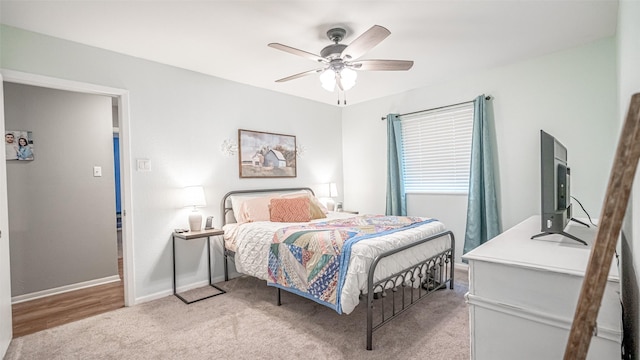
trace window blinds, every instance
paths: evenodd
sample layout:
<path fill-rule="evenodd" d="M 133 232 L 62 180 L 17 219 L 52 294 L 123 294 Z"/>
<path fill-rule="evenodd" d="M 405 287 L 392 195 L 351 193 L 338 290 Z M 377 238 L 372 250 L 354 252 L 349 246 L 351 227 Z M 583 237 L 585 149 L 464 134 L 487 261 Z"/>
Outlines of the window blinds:
<path fill-rule="evenodd" d="M 409 115 L 401 116 L 403 162 L 403 171 L 405 192 L 454 193 L 468 193 L 468 187 L 474 106 L 473 102 L 451 106 Z"/>

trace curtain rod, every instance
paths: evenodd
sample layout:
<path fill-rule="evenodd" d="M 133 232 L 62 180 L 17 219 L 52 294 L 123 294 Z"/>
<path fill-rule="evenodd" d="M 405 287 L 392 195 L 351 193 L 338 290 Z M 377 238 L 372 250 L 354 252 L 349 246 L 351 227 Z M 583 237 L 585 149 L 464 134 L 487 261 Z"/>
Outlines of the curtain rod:
<path fill-rule="evenodd" d="M 462 105 L 470 103 L 472 103 L 476 100 L 470 100 L 472 101 L 467 101 L 455 104 L 438 107 L 429 109 L 412 112 L 403 114 L 399 114 L 398 116 L 403 116 L 415 114 L 423 112 L 432 111 L 450 107 Z M 485 97 L 485 100 L 491 100 L 493 96 L 489 95 Z M 386 120 L 386 116 L 381 117 L 382 121 Z"/>

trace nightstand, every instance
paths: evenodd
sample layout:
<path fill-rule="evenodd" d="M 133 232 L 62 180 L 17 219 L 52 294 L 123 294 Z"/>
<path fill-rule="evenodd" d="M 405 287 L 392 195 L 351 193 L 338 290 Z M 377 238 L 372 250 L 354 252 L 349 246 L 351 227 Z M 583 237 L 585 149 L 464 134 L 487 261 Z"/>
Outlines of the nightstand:
<path fill-rule="evenodd" d="M 223 235 L 224 231 L 220 229 L 207 229 L 209 230 L 193 231 L 179 233 L 175 232 L 172 234 L 173 252 L 173 294 L 186 304 L 189 304 L 226 293 L 226 291 L 218 287 L 212 283 L 211 264 L 211 250 L 210 237 Z M 220 292 L 193 300 L 189 301 L 176 292 L 176 253 L 175 248 L 176 238 L 187 241 L 195 239 L 204 238 L 206 237 L 207 241 L 208 274 L 209 285 Z"/>

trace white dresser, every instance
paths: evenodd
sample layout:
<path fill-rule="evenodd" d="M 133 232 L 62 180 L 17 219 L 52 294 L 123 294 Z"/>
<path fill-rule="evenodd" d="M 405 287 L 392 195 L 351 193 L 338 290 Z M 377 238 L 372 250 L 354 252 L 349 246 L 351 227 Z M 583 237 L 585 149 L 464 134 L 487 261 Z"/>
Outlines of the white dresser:
<path fill-rule="evenodd" d="M 590 254 L 590 247 L 559 235 L 551 235 L 531 240 L 531 236 L 540 232 L 540 216 L 533 216 L 463 256 L 469 262 L 469 291 L 467 295 L 470 317 L 471 358 L 477 360 L 522 359 L 562 359 L 568 338 L 584 275 Z M 612 264 L 597 321 L 597 334 L 592 338 L 587 359 L 596 360 L 620 359 L 622 334 L 619 274 L 615 257 Z M 597 229 L 571 222 L 566 231 L 592 245 Z"/>

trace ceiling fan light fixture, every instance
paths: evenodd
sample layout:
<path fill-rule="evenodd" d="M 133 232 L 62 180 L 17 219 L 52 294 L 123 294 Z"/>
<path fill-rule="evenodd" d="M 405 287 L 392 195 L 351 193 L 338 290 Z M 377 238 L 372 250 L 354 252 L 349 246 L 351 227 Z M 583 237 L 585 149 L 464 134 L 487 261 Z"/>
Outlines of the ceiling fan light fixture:
<path fill-rule="evenodd" d="M 355 85 L 357 77 L 357 72 L 348 68 L 343 68 L 340 74 L 343 88 L 346 91 L 350 89 Z"/>
<path fill-rule="evenodd" d="M 332 28 L 327 32 L 327 36 L 333 43 L 321 49 L 320 56 L 315 54 L 278 43 L 268 43 L 269 47 L 313 60 L 322 64 L 322 67 L 296 74 L 275 81 L 284 82 L 310 75 L 320 73 L 320 79 L 322 87 L 331 93 L 337 88 L 341 94 L 355 86 L 357 74 L 354 70 L 365 71 L 393 71 L 408 70 L 413 66 L 413 61 L 403 60 L 357 60 L 391 34 L 389 30 L 379 25 L 374 25 L 355 39 L 348 45 L 340 43 L 346 35 L 346 30 L 342 28 Z"/>
<path fill-rule="evenodd" d="M 334 88 L 335 88 L 336 84 L 335 72 L 331 69 L 327 69 L 321 73 L 320 78 L 321 83 L 323 88 L 328 91 L 333 92 Z"/>
<path fill-rule="evenodd" d="M 336 86 L 337 82 L 337 77 L 339 76 L 343 90 L 346 91 L 350 89 L 355 85 L 357 77 L 357 72 L 347 68 L 343 68 L 343 69 L 339 71 L 339 75 L 337 73 L 334 69 L 329 68 L 322 72 L 320 76 L 320 80 L 323 88 L 328 91 L 333 92 Z"/>

